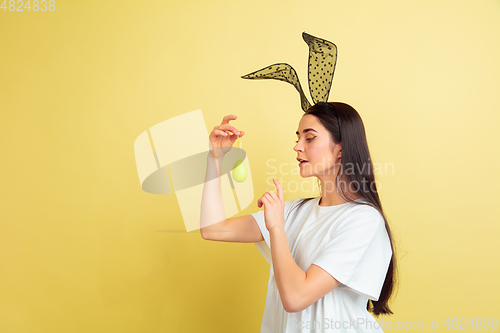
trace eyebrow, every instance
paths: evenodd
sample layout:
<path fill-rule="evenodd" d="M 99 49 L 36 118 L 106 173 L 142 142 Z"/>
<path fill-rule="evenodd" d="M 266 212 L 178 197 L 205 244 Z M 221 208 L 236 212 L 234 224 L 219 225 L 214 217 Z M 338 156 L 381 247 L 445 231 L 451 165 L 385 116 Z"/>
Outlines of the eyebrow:
<path fill-rule="evenodd" d="M 309 131 L 313 131 L 317 133 L 318 133 L 317 131 L 311 128 L 306 128 L 308 129 L 304 129 L 303 132 L 304 133 L 305 133 Z M 299 133 L 300 132 L 296 131 L 296 134 L 299 135 Z"/>

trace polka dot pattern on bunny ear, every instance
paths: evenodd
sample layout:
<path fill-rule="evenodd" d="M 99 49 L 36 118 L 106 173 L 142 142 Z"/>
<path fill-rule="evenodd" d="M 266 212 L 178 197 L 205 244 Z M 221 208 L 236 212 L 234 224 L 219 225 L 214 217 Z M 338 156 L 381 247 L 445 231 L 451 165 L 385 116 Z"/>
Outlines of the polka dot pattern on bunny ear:
<path fill-rule="evenodd" d="M 337 49 L 336 45 L 324 39 L 318 38 L 303 32 L 302 37 L 309 47 L 308 78 L 309 90 L 314 103 L 323 102 L 327 102 L 328 96 L 331 88 L 337 57 Z M 301 107 L 305 113 L 311 106 L 303 91 L 295 70 L 289 65 L 285 63 L 277 63 L 243 76 L 244 79 L 274 79 L 287 82 L 293 85 L 300 94 L 301 102 Z"/>
<path fill-rule="evenodd" d="M 309 47 L 309 53 L 308 74 L 309 88 L 313 103 L 323 102 L 327 102 L 333 79 L 337 56 L 337 49 L 336 45 L 324 39 L 318 38 L 303 32 L 302 37 Z"/>
<path fill-rule="evenodd" d="M 274 79 L 282 81 L 287 82 L 293 85 L 300 94 L 301 102 L 301 106 L 304 112 L 308 110 L 311 106 L 305 95 L 303 91 L 296 72 L 289 64 L 283 63 L 278 63 L 266 67 L 246 75 L 242 76 L 242 78 L 247 79 Z"/>

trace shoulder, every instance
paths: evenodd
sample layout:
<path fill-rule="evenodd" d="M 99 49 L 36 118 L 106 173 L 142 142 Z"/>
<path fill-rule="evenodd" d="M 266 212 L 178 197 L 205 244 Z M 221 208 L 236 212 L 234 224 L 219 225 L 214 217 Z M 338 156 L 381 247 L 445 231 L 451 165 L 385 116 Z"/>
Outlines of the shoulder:
<path fill-rule="evenodd" d="M 382 215 L 377 208 L 369 204 L 354 204 L 347 210 L 344 222 L 345 227 L 357 228 L 360 227 L 372 228 L 376 229 L 385 223 Z"/>
<path fill-rule="evenodd" d="M 285 213 L 291 212 L 292 210 L 299 209 L 310 209 L 314 200 L 318 198 L 317 197 L 313 197 L 311 198 L 298 198 L 293 200 L 287 201 L 285 201 Z"/>
<path fill-rule="evenodd" d="M 364 203 L 360 204 L 355 203 L 351 205 L 351 210 L 352 214 L 357 214 L 367 216 L 377 216 L 382 217 L 382 216 L 377 208 L 372 205 L 368 203 Z"/>

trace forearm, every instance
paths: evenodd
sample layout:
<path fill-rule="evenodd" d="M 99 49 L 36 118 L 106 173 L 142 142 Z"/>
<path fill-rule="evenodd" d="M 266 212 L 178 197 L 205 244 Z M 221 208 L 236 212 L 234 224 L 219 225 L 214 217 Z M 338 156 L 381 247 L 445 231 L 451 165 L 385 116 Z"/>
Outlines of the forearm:
<path fill-rule="evenodd" d="M 214 224 L 225 220 L 226 218 L 222 198 L 220 171 L 223 159 L 223 155 L 216 159 L 211 150 L 207 156 L 207 170 L 202 195 L 200 215 L 200 230 L 202 233 L 211 231 L 210 226 Z"/>
<path fill-rule="evenodd" d="M 306 274 L 296 263 L 291 254 L 285 232 L 284 227 L 273 227 L 270 231 L 271 250 L 274 273 L 280 296 L 284 307 L 287 312 L 293 312 L 294 307 L 296 306 L 297 292 L 302 289 L 306 279 Z"/>

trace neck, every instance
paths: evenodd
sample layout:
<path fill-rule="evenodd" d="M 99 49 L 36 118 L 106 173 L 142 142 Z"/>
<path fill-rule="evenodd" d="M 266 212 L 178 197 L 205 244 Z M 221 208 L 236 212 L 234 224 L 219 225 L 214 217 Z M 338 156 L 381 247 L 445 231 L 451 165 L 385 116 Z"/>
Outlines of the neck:
<path fill-rule="evenodd" d="M 320 206 L 331 206 L 341 204 L 349 202 L 345 200 L 340 196 L 340 191 L 335 185 L 335 178 L 331 179 L 325 179 L 319 178 L 321 186 L 321 199 L 319 203 Z"/>

